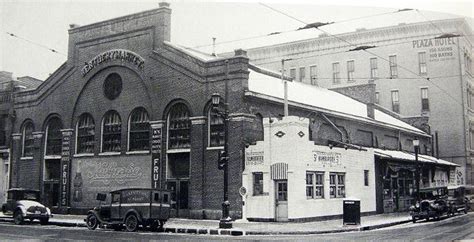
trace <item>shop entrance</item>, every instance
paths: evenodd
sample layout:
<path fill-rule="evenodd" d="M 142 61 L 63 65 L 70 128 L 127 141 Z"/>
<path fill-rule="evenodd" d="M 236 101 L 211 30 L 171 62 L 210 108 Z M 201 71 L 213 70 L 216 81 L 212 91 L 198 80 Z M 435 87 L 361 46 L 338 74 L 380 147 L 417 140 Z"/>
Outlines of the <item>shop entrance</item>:
<path fill-rule="evenodd" d="M 43 201 L 46 206 L 51 207 L 59 207 L 60 183 L 60 159 L 45 159 L 44 165 L 43 186 Z"/>
<path fill-rule="evenodd" d="M 189 217 L 188 195 L 189 191 L 189 180 L 183 180 L 177 179 L 175 180 L 168 180 L 167 183 L 167 189 L 171 190 L 172 207 L 171 216 L 176 217 Z"/>
<path fill-rule="evenodd" d="M 275 181 L 276 193 L 275 191 L 276 205 L 276 220 L 279 221 L 288 221 L 288 195 L 287 180 L 277 180 L 279 181 Z"/>

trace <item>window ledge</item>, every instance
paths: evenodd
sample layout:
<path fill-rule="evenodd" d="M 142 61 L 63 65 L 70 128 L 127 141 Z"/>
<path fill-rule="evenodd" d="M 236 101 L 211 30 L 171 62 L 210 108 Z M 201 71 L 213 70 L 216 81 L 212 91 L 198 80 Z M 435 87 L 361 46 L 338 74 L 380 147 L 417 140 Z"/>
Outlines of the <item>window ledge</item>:
<path fill-rule="evenodd" d="M 59 155 L 46 155 L 45 154 L 44 159 L 61 159 L 61 156 Z"/>
<path fill-rule="evenodd" d="M 129 151 L 125 153 L 128 155 L 143 154 L 148 154 L 151 152 L 147 150 L 143 150 L 141 151 Z"/>
<path fill-rule="evenodd" d="M 175 149 L 167 150 L 167 153 L 183 153 L 190 152 L 190 149 L 188 148 L 184 149 Z"/>
<path fill-rule="evenodd" d="M 254 194 L 251 196 L 256 197 L 269 196 L 269 193 L 268 192 L 264 192 L 261 194 Z"/>
<path fill-rule="evenodd" d="M 31 156 L 27 156 L 29 157 L 21 157 L 20 160 L 31 160 L 34 158 Z"/>
<path fill-rule="evenodd" d="M 81 153 L 77 154 L 74 154 L 73 157 L 90 157 L 94 156 L 94 153 Z"/>
<path fill-rule="evenodd" d="M 100 156 L 116 156 L 121 155 L 121 152 L 103 152 L 98 154 Z"/>
<path fill-rule="evenodd" d="M 224 146 L 219 146 L 215 147 L 207 147 L 206 150 L 219 150 L 224 149 Z"/>

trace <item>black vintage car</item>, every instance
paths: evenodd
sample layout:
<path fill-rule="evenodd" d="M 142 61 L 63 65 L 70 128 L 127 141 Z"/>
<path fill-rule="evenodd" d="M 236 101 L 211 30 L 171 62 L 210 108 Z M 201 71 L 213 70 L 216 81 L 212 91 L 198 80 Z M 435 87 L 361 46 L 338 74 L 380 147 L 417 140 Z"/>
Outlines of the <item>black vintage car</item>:
<path fill-rule="evenodd" d="M 52 215 L 50 209 L 45 206 L 39 202 L 40 195 L 39 197 L 40 192 L 36 190 L 20 188 L 12 188 L 7 191 L 7 202 L 2 205 L 2 212 L 6 215 L 13 215 L 14 223 L 18 225 L 23 224 L 24 220 L 28 218 L 31 222 L 35 219 L 39 220 L 41 224 L 48 224 L 49 219 Z"/>
<path fill-rule="evenodd" d="M 424 219 L 428 220 L 431 218 L 438 219 L 442 216 L 450 212 L 450 208 L 448 204 L 448 191 L 447 187 L 433 187 L 429 188 L 424 188 L 420 189 L 419 194 L 419 199 L 416 204 L 410 207 L 410 215 L 411 213 L 413 224 L 418 220 Z"/>
<path fill-rule="evenodd" d="M 128 188 L 110 192 L 111 198 L 107 199 L 106 194 L 98 194 L 96 199 L 102 202 L 108 200 L 108 204 L 100 205 L 89 211 L 85 220 L 88 228 L 92 230 L 96 229 L 98 225 L 110 227 L 116 230 L 121 230 L 124 224 L 127 231 L 132 232 L 137 230 L 140 225 L 144 227 L 149 226 L 151 230 L 161 229 L 170 216 L 171 202 L 170 190 L 163 190 L 144 188 Z"/>
<path fill-rule="evenodd" d="M 448 202 L 450 213 L 454 215 L 456 213 L 467 213 L 469 206 L 469 201 L 467 197 L 465 196 L 466 190 L 464 186 L 449 186 L 448 189 Z"/>

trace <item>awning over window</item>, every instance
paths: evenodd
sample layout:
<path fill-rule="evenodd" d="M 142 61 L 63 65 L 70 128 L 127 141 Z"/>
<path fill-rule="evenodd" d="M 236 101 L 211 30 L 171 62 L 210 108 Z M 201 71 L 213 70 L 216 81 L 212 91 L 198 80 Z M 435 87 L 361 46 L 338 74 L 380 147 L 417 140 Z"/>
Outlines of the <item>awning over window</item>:
<path fill-rule="evenodd" d="M 415 157 L 414 153 L 411 153 L 403 151 L 392 150 L 374 149 L 374 152 L 376 156 L 383 158 L 387 158 L 397 160 L 415 162 Z M 449 166 L 459 166 L 457 164 L 430 156 L 426 155 L 420 155 L 419 153 L 418 157 L 418 161 L 420 162 L 434 164 Z"/>

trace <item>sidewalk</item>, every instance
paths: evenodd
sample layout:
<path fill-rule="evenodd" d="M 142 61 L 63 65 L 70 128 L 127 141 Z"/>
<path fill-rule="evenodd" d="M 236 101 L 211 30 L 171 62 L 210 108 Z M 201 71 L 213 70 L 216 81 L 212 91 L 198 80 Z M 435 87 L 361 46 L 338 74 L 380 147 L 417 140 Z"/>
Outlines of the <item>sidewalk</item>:
<path fill-rule="evenodd" d="M 169 219 L 164 227 L 164 232 L 181 233 L 207 234 L 234 235 L 267 235 L 278 234 L 282 235 L 301 234 L 318 234 L 368 230 L 391 226 L 403 223 L 410 222 L 411 218 L 407 212 L 405 213 L 398 213 L 384 214 L 369 216 L 365 216 L 361 217 L 361 225 L 357 226 L 353 225 L 349 226 L 343 226 L 342 219 L 338 219 L 322 221 L 310 222 L 254 222 L 234 221 L 232 229 L 228 230 L 222 229 L 218 229 L 219 221 L 215 220 L 201 220 L 174 218 Z M 50 224 L 60 226 L 70 226 L 87 227 L 84 221 L 85 215 L 70 215 L 54 214 L 54 217 L 50 219 Z M 13 221 L 10 217 L 4 216 L 0 211 L 0 221 Z"/>

